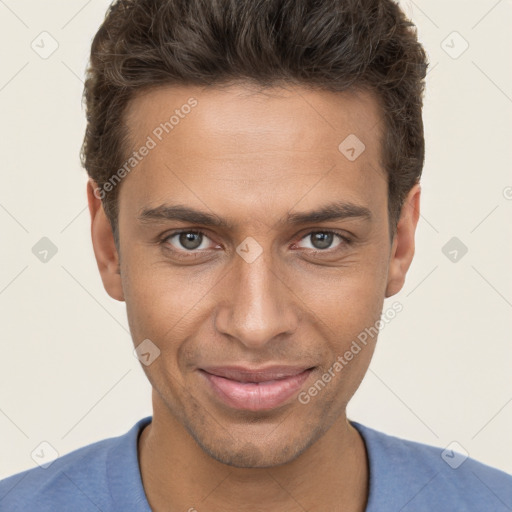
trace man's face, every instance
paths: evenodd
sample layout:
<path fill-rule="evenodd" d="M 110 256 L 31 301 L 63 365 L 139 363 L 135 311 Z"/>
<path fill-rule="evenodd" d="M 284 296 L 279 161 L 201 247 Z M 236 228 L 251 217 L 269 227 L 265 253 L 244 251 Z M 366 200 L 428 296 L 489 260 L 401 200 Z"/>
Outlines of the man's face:
<path fill-rule="evenodd" d="M 391 246 L 388 227 L 386 175 L 379 165 L 381 123 L 375 100 L 367 94 L 336 94 L 305 89 L 274 89 L 261 92 L 234 85 L 225 89 L 185 87 L 167 87 L 142 95 L 131 103 L 127 120 L 134 149 L 139 149 L 150 135 L 156 144 L 120 185 L 119 204 L 120 267 L 123 297 L 135 346 L 148 338 L 160 351 L 160 355 L 144 369 L 154 389 L 154 415 L 165 416 L 183 425 L 205 452 L 221 462 L 237 466 L 268 466 L 290 462 L 322 436 L 339 419 L 345 420 L 345 408 L 368 368 L 376 340 L 369 339 L 367 345 L 306 403 L 298 399 L 299 393 L 309 390 L 350 347 L 359 334 L 379 320 L 387 287 Z M 259 401 L 255 383 L 251 393 L 224 399 L 203 369 L 218 367 L 266 368 L 274 365 L 313 368 L 298 389 L 288 399 Z M 296 216 L 319 210 L 336 203 L 348 203 L 367 210 L 370 215 L 356 215 L 296 223 Z M 179 205 L 224 220 L 225 226 L 168 218 L 172 207 Z M 168 133 L 154 130 L 192 97 L 197 101 Z M 366 147 L 354 161 L 361 147 L 339 149 L 340 143 L 353 133 Z"/>

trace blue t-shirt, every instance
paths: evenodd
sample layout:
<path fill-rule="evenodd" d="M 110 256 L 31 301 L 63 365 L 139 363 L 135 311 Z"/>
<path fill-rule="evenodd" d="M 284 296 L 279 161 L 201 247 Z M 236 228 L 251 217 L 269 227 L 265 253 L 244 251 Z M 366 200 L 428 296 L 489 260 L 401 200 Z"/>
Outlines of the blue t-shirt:
<path fill-rule="evenodd" d="M 387 435 L 358 423 L 350 421 L 364 439 L 369 459 L 369 494 L 366 512 L 503 512 L 512 510 L 512 476 L 506 473 L 453 452 Z M 153 418 L 149 416 L 138 421 L 126 434 L 96 442 L 60 457 L 45 469 L 38 467 L 24 471 L 0 481 L 0 512 L 114 512 L 151 512 L 142 483 L 138 462 L 137 442 L 140 432 Z"/>

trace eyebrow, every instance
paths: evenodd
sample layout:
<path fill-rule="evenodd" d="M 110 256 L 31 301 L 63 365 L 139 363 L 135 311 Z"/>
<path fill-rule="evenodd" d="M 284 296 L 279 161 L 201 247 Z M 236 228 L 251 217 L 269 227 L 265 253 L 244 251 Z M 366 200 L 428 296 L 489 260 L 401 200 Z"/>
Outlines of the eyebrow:
<path fill-rule="evenodd" d="M 137 219 L 142 223 L 148 223 L 161 221 L 174 220 L 215 227 L 225 228 L 230 230 L 234 229 L 233 223 L 214 214 L 205 212 L 181 205 L 163 204 L 154 208 L 143 208 Z M 349 202 L 339 201 L 325 205 L 318 209 L 297 213 L 288 213 L 283 219 L 278 222 L 278 225 L 288 224 L 296 225 L 352 218 L 361 219 L 367 221 L 372 221 L 372 213 L 367 207 Z"/>

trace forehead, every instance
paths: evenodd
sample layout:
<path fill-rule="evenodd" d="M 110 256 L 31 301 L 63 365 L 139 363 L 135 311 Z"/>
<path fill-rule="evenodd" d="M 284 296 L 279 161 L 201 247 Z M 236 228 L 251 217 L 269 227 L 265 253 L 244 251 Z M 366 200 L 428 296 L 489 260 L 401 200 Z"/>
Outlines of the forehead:
<path fill-rule="evenodd" d="M 366 91 L 337 93 L 296 87 L 260 89 L 240 84 L 222 88 L 178 87 L 164 87 L 139 95 L 129 105 L 125 118 L 129 130 L 132 149 L 136 151 L 145 145 L 151 148 L 124 180 L 120 203 L 126 202 L 139 209 L 174 200 L 218 209 L 228 205 L 248 210 L 253 206 L 261 212 L 276 210 L 277 204 L 287 211 L 299 202 L 303 210 L 317 205 L 321 197 L 334 200 L 341 198 L 371 207 L 386 198 L 387 180 L 380 163 L 382 121 L 376 99 Z"/>

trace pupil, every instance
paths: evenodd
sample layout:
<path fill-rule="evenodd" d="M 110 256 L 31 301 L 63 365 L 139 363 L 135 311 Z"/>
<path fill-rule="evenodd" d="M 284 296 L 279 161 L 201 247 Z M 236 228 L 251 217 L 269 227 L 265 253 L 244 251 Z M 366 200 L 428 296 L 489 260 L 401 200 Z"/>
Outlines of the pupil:
<path fill-rule="evenodd" d="M 315 233 L 313 236 L 313 245 L 318 249 L 323 249 L 327 248 L 331 245 L 332 241 L 333 235 L 332 233 L 323 233 L 319 232 L 321 233 Z"/>
<path fill-rule="evenodd" d="M 200 236 L 202 236 L 198 233 L 184 233 L 180 234 L 180 242 L 184 248 L 191 249 L 191 250 L 195 249 L 201 245 L 201 241 Z M 196 238 L 195 240 L 193 239 Z"/>

